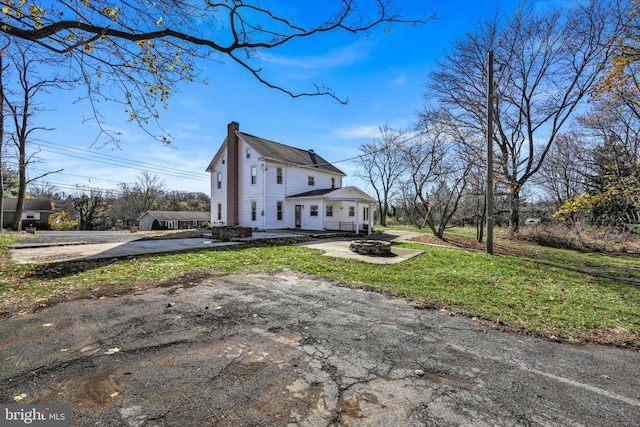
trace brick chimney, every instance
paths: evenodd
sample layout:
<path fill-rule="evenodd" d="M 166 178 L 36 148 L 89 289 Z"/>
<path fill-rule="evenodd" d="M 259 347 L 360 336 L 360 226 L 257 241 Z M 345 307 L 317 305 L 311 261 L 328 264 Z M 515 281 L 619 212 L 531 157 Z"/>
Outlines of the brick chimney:
<path fill-rule="evenodd" d="M 238 195 L 239 165 L 239 143 L 237 133 L 239 130 L 239 123 L 233 121 L 228 124 L 227 145 L 227 226 L 239 225 L 239 199 Z"/>

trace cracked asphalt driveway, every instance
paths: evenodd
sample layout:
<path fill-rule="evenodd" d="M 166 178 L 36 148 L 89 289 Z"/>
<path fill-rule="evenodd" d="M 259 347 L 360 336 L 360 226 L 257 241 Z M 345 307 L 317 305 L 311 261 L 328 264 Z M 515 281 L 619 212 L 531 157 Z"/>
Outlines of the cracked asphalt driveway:
<path fill-rule="evenodd" d="M 640 351 L 599 346 L 573 346 L 499 332 L 486 323 L 439 311 L 415 309 L 408 301 L 288 273 L 274 275 L 237 275 L 207 278 L 192 284 L 142 290 L 128 295 L 65 302 L 33 314 L 0 320 L 0 401 L 6 403 L 23 394 L 25 403 L 68 403 L 71 408 L 71 426 L 161 426 L 402 425 L 534 425 L 635 426 L 640 418 Z"/>

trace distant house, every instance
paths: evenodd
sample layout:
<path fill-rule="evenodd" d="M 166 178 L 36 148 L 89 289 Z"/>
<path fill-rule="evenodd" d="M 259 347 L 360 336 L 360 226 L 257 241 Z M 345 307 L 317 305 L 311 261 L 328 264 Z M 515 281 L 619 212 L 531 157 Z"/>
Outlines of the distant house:
<path fill-rule="evenodd" d="M 139 231 L 148 231 L 152 230 L 154 221 L 157 220 L 160 227 L 168 229 L 184 229 L 201 228 L 205 223 L 209 223 L 211 214 L 207 212 L 173 211 L 147 211 L 138 218 L 139 226 Z"/>
<path fill-rule="evenodd" d="M 25 227 L 37 226 L 40 224 L 48 227 L 49 217 L 53 211 L 52 206 L 52 201 L 47 199 L 25 199 L 21 219 L 22 217 L 22 226 Z M 16 198 L 4 198 L 2 207 L 3 211 L 3 228 L 11 228 L 16 214 L 17 203 L 18 199 Z"/>
<path fill-rule="evenodd" d="M 211 175 L 211 226 L 239 226 L 263 229 L 295 229 L 355 231 L 372 230 L 372 210 L 375 200 L 357 187 L 342 187 L 344 173 L 312 150 L 304 150 L 241 132 L 238 123 L 232 122 L 228 125 L 226 138 L 206 169 Z"/>

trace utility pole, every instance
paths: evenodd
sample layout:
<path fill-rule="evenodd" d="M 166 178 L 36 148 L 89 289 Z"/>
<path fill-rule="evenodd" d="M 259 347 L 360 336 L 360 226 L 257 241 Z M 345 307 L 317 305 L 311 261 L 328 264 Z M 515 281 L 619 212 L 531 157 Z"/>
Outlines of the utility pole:
<path fill-rule="evenodd" d="M 488 51 L 488 68 L 487 77 L 488 81 L 487 96 L 487 168 L 486 191 L 486 223 L 487 229 L 486 254 L 493 254 L 494 200 L 493 189 L 494 174 L 493 171 L 493 98 L 494 94 L 493 81 L 493 51 Z"/>

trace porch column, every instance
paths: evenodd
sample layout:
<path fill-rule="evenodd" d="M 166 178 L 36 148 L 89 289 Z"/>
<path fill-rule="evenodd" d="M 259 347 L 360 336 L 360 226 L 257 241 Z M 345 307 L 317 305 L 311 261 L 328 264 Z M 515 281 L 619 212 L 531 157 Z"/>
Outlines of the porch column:
<path fill-rule="evenodd" d="M 359 207 L 359 203 L 356 199 L 355 216 L 355 234 L 358 235 L 359 235 L 359 214 L 360 210 Z"/>
<path fill-rule="evenodd" d="M 368 220 L 368 235 L 370 235 L 372 234 L 373 222 L 372 218 L 373 218 L 372 206 L 370 203 L 368 206 L 368 213 L 369 211 Z"/>

